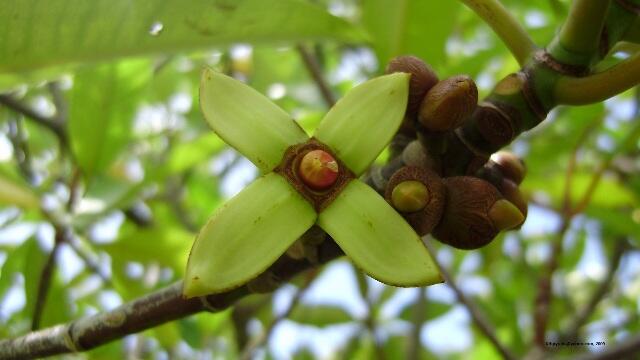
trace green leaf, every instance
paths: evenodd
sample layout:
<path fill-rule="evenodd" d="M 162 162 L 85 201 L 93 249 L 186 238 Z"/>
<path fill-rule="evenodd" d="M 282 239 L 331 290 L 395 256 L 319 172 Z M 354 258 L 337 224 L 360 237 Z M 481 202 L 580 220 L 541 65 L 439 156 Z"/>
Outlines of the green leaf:
<path fill-rule="evenodd" d="M 329 305 L 318 305 L 310 306 L 303 304 L 298 304 L 287 318 L 301 324 L 323 327 L 343 323 L 347 323 L 354 320 L 349 313 L 345 311 L 342 307 Z"/>
<path fill-rule="evenodd" d="M 452 307 L 450 304 L 443 303 L 435 301 L 428 301 L 424 306 L 424 313 L 425 319 L 434 319 L 443 315 L 450 311 Z M 411 321 L 414 319 L 417 305 L 414 303 L 407 305 L 401 312 L 398 317 L 407 321 Z"/>
<path fill-rule="evenodd" d="M 594 192 L 590 202 L 590 206 L 609 207 L 613 207 L 634 206 L 640 202 L 633 192 L 625 186 L 625 184 L 615 179 L 603 177 Z M 528 192 L 532 192 L 536 190 L 542 190 L 550 196 L 553 202 L 554 206 L 561 203 L 564 195 L 565 177 L 564 172 L 560 172 L 554 176 L 545 176 L 541 173 L 530 176 L 523 183 L 523 188 Z M 579 171 L 574 173 L 572 180 L 572 200 L 574 203 L 580 200 L 592 181 L 593 174 L 586 171 Z"/>
<path fill-rule="evenodd" d="M 21 271 L 24 276 L 24 285 L 26 301 L 24 312 L 28 318 L 31 318 L 35 307 L 39 283 L 44 265 L 47 259 L 47 254 L 40 247 L 36 239 L 35 238 L 31 238 L 21 246 L 24 247 L 23 263 Z"/>
<path fill-rule="evenodd" d="M 220 138 L 215 134 L 208 132 L 193 140 L 176 145 L 170 153 L 167 161 L 166 170 L 171 173 L 178 173 L 190 169 L 198 164 L 203 163 L 213 155 L 224 148 L 224 144 Z"/>
<path fill-rule="evenodd" d="M 197 0 L 135 1 L 123 0 L 69 0 L 63 1 L 5 0 L 0 10 L 0 22 L 4 28 L 0 53 L 0 74 L 22 73 L 54 66 L 109 60 L 125 56 L 133 56 L 211 48 L 216 45 L 227 45 L 236 42 L 273 43 L 331 39 L 350 42 L 359 42 L 365 39 L 364 34 L 345 21 L 330 14 L 320 7 L 301 0 L 217 0 L 213 1 Z M 0 87 L 14 84 L 20 78 L 15 76 L 0 76 Z M 152 35 L 155 26 L 156 36 Z"/>
<path fill-rule="evenodd" d="M 397 212 L 377 193 L 359 180 L 353 180 L 319 216 L 318 223 L 336 242 L 358 267 L 375 279 L 390 285 L 407 287 L 428 285 L 443 282 L 439 270 L 421 239 Z"/>
<path fill-rule="evenodd" d="M 215 132 L 226 142 L 232 146 L 251 161 L 263 172 L 268 172 L 274 169 L 281 161 L 285 151 L 289 146 L 306 141 L 308 137 L 302 128 L 283 110 L 257 91 L 239 81 L 210 69 L 205 69 L 202 76 L 200 91 L 200 104 L 203 115 Z"/>
<path fill-rule="evenodd" d="M 117 241 L 99 246 L 103 249 L 108 252 L 115 262 L 120 263 L 124 266 L 127 261 L 136 261 L 144 264 L 153 263 L 157 263 L 162 266 L 170 267 L 175 271 L 180 273 L 186 265 L 186 259 L 189 247 L 193 234 L 175 226 L 161 226 L 164 224 L 148 228 L 128 227 L 121 230 L 121 233 Z"/>
<path fill-rule="evenodd" d="M 70 95 L 70 114 L 68 126 L 71 145 L 75 157 L 87 178 L 105 170 L 123 149 L 131 137 L 131 125 L 139 94 L 151 75 L 151 68 L 148 62 L 136 60 L 98 66 L 81 71 L 75 76 L 73 89 Z"/>
<path fill-rule="evenodd" d="M 409 75 L 404 73 L 395 73 L 370 80 L 354 88 L 332 108 L 321 122 L 314 135 L 319 140 L 329 146 L 342 161 L 358 176 L 365 171 L 388 144 L 402 122 L 407 103 Z"/>
<path fill-rule="evenodd" d="M 595 206 L 589 206 L 586 211 L 587 215 L 599 221 L 600 221 L 604 233 L 609 234 L 609 236 L 621 236 L 626 237 L 640 246 L 640 224 L 634 216 L 633 210 L 627 209 L 611 209 Z"/>
<path fill-rule="evenodd" d="M 37 209 L 39 206 L 39 198 L 29 188 L 18 182 L 12 180 L 0 173 L 0 205 L 12 205 L 20 207 L 24 209 Z"/>
<path fill-rule="evenodd" d="M 438 66 L 445 61 L 445 48 L 446 42 L 456 23 L 455 19 L 460 5 L 458 1 L 391 0 L 368 0 L 362 2 L 363 24 L 372 36 L 374 49 L 382 69 L 391 58 L 399 55 L 410 54 L 420 57 L 432 65 Z"/>
<path fill-rule="evenodd" d="M 18 247 L 11 251 L 9 253 L 5 263 L 0 268 L 0 299 L 3 297 L 12 284 L 14 275 L 22 271 L 27 270 L 25 263 L 27 261 L 27 257 L 31 254 L 41 252 L 36 240 L 31 237 Z M 35 267 L 43 262 L 36 262 Z"/>
<path fill-rule="evenodd" d="M 190 254 L 185 279 L 184 294 L 189 297 L 221 292 L 240 286 L 258 275 L 270 266 L 300 236 L 315 222 L 317 215 L 312 206 L 279 174 L 269 173 L 255 181 L 216 211 L 216 212 L 202 229 L 197 237 Z"/>

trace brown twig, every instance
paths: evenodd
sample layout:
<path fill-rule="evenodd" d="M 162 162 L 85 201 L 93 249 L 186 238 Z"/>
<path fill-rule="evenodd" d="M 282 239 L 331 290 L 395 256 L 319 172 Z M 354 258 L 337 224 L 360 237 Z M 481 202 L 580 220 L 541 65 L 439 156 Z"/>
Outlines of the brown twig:
<path fill-rule="evenodd" d="M 384 346 L 383 342 L 379 337 L 377 331 L 377 321 L 375 317 L 374 304 L 368 293 L 368 289 L 366 277 L 359 269 L 353 267 L 353 269 L 356 273 L 358 277 L 358 281 L 360 284 L 360 291 L 362 298 L 366 305 L 367 309 L 367 316 L 362 321 L 363 325 L 372 337 L 374 350 L 375 359 L 380 360 L 384 360 L 386 357 L 384 351 Z"/>
<path fill-rule="evenodd" d="M 72 322 L 33 332 L 17 338 L 0 340 L 0 359 L 29 359 L 58 354 L 88 350 L 122 337 L 148 329 L 167 322 L 185 317 L 201 311 L 218 311 L 229 307 L 239 299 L 251 293 L 246 286 L 224 293 L 197 298 L 185 299 L 182 295 L 182 281 L 122 305 L 115 309 L 76 320 Z M 283 255 L 269 270 L 285 282 L 292 277 L 318 265 L 304 260 L 295 260 Z M 318 260 L 322 264 L 332 260 L 341 255 L 341 251 L 333 241 L 327 240 L 322 243 L 318 249 Z"/>
<path fill-rule="evenodd" d="M 42 269 L 38 283 L 38 287 L 31 325 L 31 330 L 33 331 L 38 329 L 40 324 L 47 296 L 50 288 L 58 252 L 59 252 L 60 246 L 64 240 L 63 229 L 58 228 L 56 231 L 54 244 L 53 248 L 46 261 Z"/>
<path fill-rule="evenodd" d="M 502 357 L 504 359 L 513 360 L 518 358 L 500 341 L 496 335 L 493 325 L 491 325 L 486 317 L 472 300 L 466 296 L 460 287 L 458 287 L 448 270 L 441 265 L 436 258 L 434 258 L 446 283 L 454 292 L 459 303 L 465 307 L 471 316 L 473 322 L 476 326 L 487 338 Z M 430 249 L 431 253 L 435 253 L 433 246 L 427 243 L 427 247 Z"/>
<path fill-rule="evenodd" d="M 35 123 L 45 127 L 52 131 L 61 141 L 61 142 L 66 144 L 66 134 L 63 126 L 58 123 L 55 118 L 47 117 L 39 113 L 10 95 L 4 94 L 0 94 L 0 104 L 4 105 L 8 108 L 16 112 L 21 114 L 35 122 Z"/>
<path fill-rule="evenodd" d="M 25 134 L 24 135 L 22 120 L 20 117 L 15 119 L 10 119 L 8 122 L 9 127 L 8 136 L 12 144 L 14 151 L 14 156 L 21 174 L 29 183 L 33 183 L 34 179 L 34 172 L 31 160 L 31 155 Z"/>
<path fill-rule="evenodd" d="M 620 153 L 635 143 L 640 136 L 640 122 L 636 122 L 625 137 L 613 151 L 607 154 L 596 169 L 586 190 L 581 199 L 573 209 L 573 213 L 576 214 L 581 213 L 588 205 L 598 186 L 603 175 L 609 168 L 616 155 Z"/>
<path fill-rule="evenodd" d="M 572 194 L 571 190 L 573 182 L 573 176 L 577 163 L 577 156 L 580 149 L 592 133 L 603 121 L 604 117 L 600 116 L 592 121 L 580 134 L 573 149 L 567 164 L 563 194 L 563 201 L 561 209 L 563 213 L 569 215 L 572 211 L 571 209 L 572 205 Z"/>
<path fill-rule="evenodd" d="M 600 125 L 602 118 L 600 117 L 591 122 L 582 132 L 578 138 L 568 161 L 566 170 L 563 197 L 559 212 L 562 219 L 558 231 L 551 244 L 551 254 L 546 266 L 546 270 L 538 283 L 538 293 L 534 301 L 534 342 L 540 349 L 544 348 L 546 333 L 550 311 L 552 295 L 552 279 L 562 257 L 563 241 L 566 234 L 574 217 L 578 213 L 572 202 L 573 175 L 577 164 L 577 154 L 588 139 L 590 134 Z"/>
<path fill-rule="evenodd" d="M 241 359 L 245 360 L 249 360 L 253 358 L 256 350 L 268 343 L 277 325 L 284 320 L 289 317 L 304 295 L 316 277 L 317 273 L 313 272 L 308 274 L 308 275 L 303 286 L 299 288 L 293 297 L 289 305 L 284 312 L 273 319 L 262 334 L 254 342 L 250 342 L 242 353 Z"/>
<path fill-rule="evenodd" d="M 317 60 L 313 54 L 304 46 L 304 45 L 300 44 L 296 46 L 296 49 L 300 55 L 307 69 L 312 77 L 318 88 L 324 100 L 328 107 L 332 107 L 336 103 L 336 99 L 332 92 L 330 87 L 323 76 L 321 68 Z"/>
<path fill-rule="evenodd" d="M 56 123 L 61 124 L 65 124 L 67 119 L 68 113 L 68 105 L 65 99 L 59 83 L 56 81 L 47 83 L 48 90 L 51 94 L 52 100 L 55 106 L 56 110 L 56 115 L 52 120 Z"/>
<path fill-rule="evenodd" d="M 427 307 L 425 288 L 418 288 L 418 294 L 417 299 L 413 306 L 412 329 L 409 337 L 407 355 L 407 360 L 417 360 L 421 359 L 421 342 L 420 337 L 422 326 L 425 320 L 426 314 L 425 308 Z"/>
<path fill-rule="evenodd" d="M 56 218 L 47 213 L 47 216 L 54 226 L 55 230 L 54 246 L 42 270 L 39 282 L 37 296 L 32 321 L 31 329 L 36 331 L 39 327 L 43 310 L 45 306 L 48 293 L 53 276 L 53 272 L 55 267 L 57 256 L 60 246 L 64 243 L 71 243 L 70 239 L 73 231 L 68 224 L 62 224 L 56 220 Z M 69 197 L 66 206 L 67 212 L 72 215 L 76 204 L 78 200 L 78 188 L 80 184 L 81 176 L 79 169 L 74 169 L 69 185 Z"/>
<path fill-rule="evenodd" d="M 563 215 L 561 224 L 556 235 L 551 244 L 551 254 L 546 266 L 546 270 L 538 282 L 538 293 L 534 301 L 534 342 L 538 347 L 543 348 L 545 342 L 547 325 L 549 318 L 552 295 L 552 279 L 562 257 L 563 243 L 564 238 L 570 226 L 571 221 L 573 217 Z"/>

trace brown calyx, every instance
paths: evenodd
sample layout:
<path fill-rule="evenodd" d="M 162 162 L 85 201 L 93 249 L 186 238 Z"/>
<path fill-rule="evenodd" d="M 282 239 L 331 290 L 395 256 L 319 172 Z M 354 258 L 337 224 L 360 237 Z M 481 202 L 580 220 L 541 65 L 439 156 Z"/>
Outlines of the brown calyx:
<path fill-rule="evenodd" d="M 424 97 L 431 88 L 438 83 L 438 78 L 434 71 L 423 61 L 417 57 L 413 56 L 398 56 L 391 60 L 385 69 L 385 73 L 389 74 L 397 72 L 403 72 L 411 74 L 409 85 L 409 96 L 407 106 L 406 115 L 410 118 L 414 118 L 417 113 L 421 103 Z"/>
<path fill-rule="evenodd" d="M 458 75 L 438 82 L 426 95 L 420 106 L 418 114 L 418 119 L 422 126 L 431 131 L 440 132 L 454 129 L 461 125 L 473 112 L 477 105 L 478 97 L 478 92 L 475 83 L 469 76 L 463 75 Z"/>
<path fill-rule="evenodd" d="M 385 194 L 386 199 L 393 207 L 392 198 L 392 194 L 395 187 L 399 184 L 406 181 L 418 181 L 425 185 L 429 192 L 429 200 L 425 207 L 418 211 L 414 212 L 399 212 L 409 223 L 416 232 L 421 236 L 430 232 L 437 225 L 441 218 L 445 204 L 445 189 L 441 178 L 434 172 L 421 167 L 411 166 L 405 166 L 397 171 L 390 179 L 386 187 Z"/>
<path fill-rule="evenodd" d="M 341 160 L 333 153 L 329 147 L 314 138 L 310 138 L 307 142 L 290 146 L 286 151 L 280 164 L 273 171 L 283 176 L 314 208 L 319 213 L 328 206 L 355 176 Z M 321 150 L 326 152 L 332 156 L 336 161 L 338 165 L 338 174 L 336 179 L 332 185 L 326 189 L 322 190 L 315 190 L 306 185 L 300 177 L 298 170 L 303 157 L 312 150 Z"/>
<path fill-rule="evenodd" d="M 489 216 L 489 212 L 494 204 L 502 197 L 496 188 L 486 181 L 471 176 L 458 176 L 443 179 L 446 190 L 446 202 L 441 220 L 432 232 L 433 236 L 439 241 L 460 249 L 475 249 L 487 245 L 499 233 Z"/>

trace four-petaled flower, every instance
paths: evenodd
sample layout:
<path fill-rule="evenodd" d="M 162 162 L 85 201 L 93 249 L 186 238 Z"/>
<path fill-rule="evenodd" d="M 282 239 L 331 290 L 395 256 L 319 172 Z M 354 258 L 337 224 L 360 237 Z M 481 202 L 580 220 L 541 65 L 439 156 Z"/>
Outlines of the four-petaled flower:
<path fill-rule="evenodd" d="M 375 279 L 395 286 L 419 286 L 441 282 L 439 270 L 420 238 L 396 211 L 375 191 L 357 179 L 375 159 L 389 142 L 401 123 L 407 102 L 409 74 L 397 73 L 376 78 L 354 88 L 327 113 L 311 139 L 288 114 L 261 94 L 241 82 L 212 70 L 205 70 L 201 79 L 200 106 L 206 120 L 220 137 L 255 164 L 264 174 L 217 210 L 198 235 L 190 253 L 183 290 L 185 296 L 190 297 L 225 291 L 243 285 L 263 272 L 281 256 L 307 229 L 316 224 L 329 234 L 358 267 Z"/>

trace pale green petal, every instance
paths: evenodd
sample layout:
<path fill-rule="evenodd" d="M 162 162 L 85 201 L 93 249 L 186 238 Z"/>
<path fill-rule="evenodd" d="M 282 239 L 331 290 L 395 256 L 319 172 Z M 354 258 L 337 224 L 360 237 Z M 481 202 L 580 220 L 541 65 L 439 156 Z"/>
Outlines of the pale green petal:
<path fill-rule="evenodd" d="M 319 216 L 318 225 L 328 233 L 357 266 L 370 276 L 386 284 L 405 287 L 429 285 L 443 281 L 438 268 L 421 239 L 397 212 L 393 210 L 381 196 L 359 180 L 353 180 L 333 202 Z"/>
<path fill-rule="evenodd" d="M 395 73 L 370 80 L 356 87 L 347 93 L 329 112 L 321 122 L 314 135 L 319 140 L 329 146 L 336 154 L 356 175 L 360 175 L 376 158 L 388 144 L 398 129 L 404 117 L 408 96 L 409 74 L 401 73 Z"/>
<path fill-rule="evenodd" d="M 269 173 L 255 181 L 219 209 L 201 230 L 191 250 L 186 272 L 183 291 L 185 296 L 190 297 L 222 292 L 243 285 L 264 271 L 281 256 L 294 241 L 313 225 L 317 217 L 315 210 L 284 178 L 275 173 Z"/>
<path fill-rule="evenodd" d="M 304 142 L 308 139 L 307 135 L 287 113 L 263 95 L 239 81 L 210 69 L 206 69 L 203 73 L 200 86 L 200 107 L 205 118 L 214 131 L 226 142 L 237 150 L 251 161 L 264 173 L 271 171 L 279 164 L 286 149 L 291 145 Z"/>

